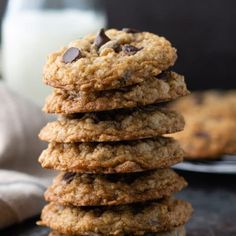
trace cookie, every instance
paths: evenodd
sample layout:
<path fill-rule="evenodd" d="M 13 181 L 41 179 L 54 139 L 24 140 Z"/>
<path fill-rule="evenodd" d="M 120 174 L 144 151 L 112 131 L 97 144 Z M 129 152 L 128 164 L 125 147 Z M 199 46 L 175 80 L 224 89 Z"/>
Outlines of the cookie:
<path fill-rule="evenodd" d="M 171 46 L 170 42 L 164 38 L 148 32 L 140 32 L 134 33 L 111 29 L 105 32 L 101 30 L 98 35 L 90 35 L 75 41 L 60 50 L 49 55 L 45 66 L 43 75 L 44 81 L 48 85 L 66 90 L 88 91 L 103 90 L 117 88 L 127 86 L 144 81 L 147 78 L 155 76 L 173 65 L 176 59 L 176 49 Z"/>
<path fill-rule="evenodd" d="M 147 232 L 142 235 L 145 236 L 186 236 L 186 234 L 184 226 L 179 226 L 181 227 L 174 228 L 166 232 L 153 233 Z M 81 235 L 76 234 L 72 235 L 57 233 L 59 232 L 54 231 L 49 234 L 49 236 L 85 236 L 80 234 Z M 87 234 L 87 236 L 103 236 L 105 235 L 98 234 L 94 234 L 94 233 L 92 234 Z M 129 234 L 126 236 L 135 236 L 135 234 Z"/>
<path fill-rule="evenodd" d="M 172 103 L 172 107 L 178 111 L 184 114 L 196 114 L 203 113 L 204 115 L 215 116 L 225 116 L 233 118 L 236 117 L 236 90 L 223 91 L 219 90 L 206 90 L 208 91 L 203 91 L 195 92 L 188 96 L 179 99 Z"/>
<path fill-rule="evenodd" d="M 57 89 L 47 98 L 46 103 L 43 110 L 49 113 L 55 113 L 68 114 L 82 112 L 89 112 L 100 111 L 124 108 L 130 108 L 140 106 L 144 106 L 150 104 L 159 103 L 165 101 L 172 100 L 179 97 L 187 95 L 189 93 L 187 89 L 184 81 L 184 77 L 173 72 L 166 72 L 156 77 L 150 78 L 139 84 L 134 86 L 131 86 L 115 90 L 97 91 L 99 92 L 90 93 L 67 91 Z"/>
<path fill-rule="evenodd" d="M 223 116 L 216 116 L 210 117 L 207 115 L 202 114 L 194 117 L 189 115 L 185 115 L 186 125 L 185 130 L 177 134 L 173 134 L 171 135 L 179 141 L 181 146 L 185 152 L 185 159 L 212 159 L 220 157 L 223 154 L 232 154 L 236 153 L 236 126 L 235 119 L 228 118 Z"/>
<path fill-rule="evenodd" d="M 155 106 L 150 106 L 148 107 L 131 109 L 129 110 L 113 110 L 109 112 L 90 113 L 82 114 L 76 114 L 70 118 L 63 118 L 60 120 L 48 123 L 40 132 L 39 136 L 43 141 L 64 143 L 75 142 L 112 141 L 131 140 L 152 137 L 164 134 L 180 131 L 184 128 L 184 120 L 182 116 L 176 112 L 165 109 L 159 109 Z"/>
<path fill-rule="evenodd" d="M 69 172 L 96 173 L 122 173 L 143 171 L 153 169 L 169 167 L 182 161 L 184 154 L 178 142 L 171 138 L 158 137 L 151 139 L 146 139 L 126 142 L 90 143 L 70 143 L 66 144 L 60 143 L 50 143 L 47 149 L 43 151 L 39 159 L 39 161 L 43 168 L 54 169 Z"/>
<path fill-rule="evenodd" d="M 131 205 L 124 205 L 109 207 L 73 207 L 60 205 L 56 203 L 50 203 L 42 210 L 41 221 L 37 224 L 49 227 L 56 231 L 66 234 L 73 234 L 86 235 L 96 233 L 94 234 L 109 235 L 121 235 L 134 234 L 141 235 L 147 232 L 158 232 L 167 231 L 179 226 L 184 225 L 189 219 L 192 213 L 192 208 L 190 204 L 181 200 L 167 199 L 156 202 L 150 202 Z"/>
<path fill-rule="evenodd" d="M 236 148 L 235 144 L 236 140 L 236 125 L 235 121 L 236 117 L 236 92 L 234 91 L 225 92 L 211 90 L 213 91 L 197 92 L 185 98 L 180 99 L 172 104 L 172 108 L 182 113 L 185 118 L 186 124 L 185 130 L 177 134 L 171 135 L 177 138 L 186 153 L 186 159 L 206 159 L 217 158 L 224 154 L 232 154 L 236 153 Z"/>
<path fill-rule="evenodd" d="M 68 172 L 59 174 L 54 180 L 53 184 L 48 189 L 45 194 L 45 200 L 50 201 L 57 202 L 63 205 L 84 206 L 115 205 L 126 204 L 159 199 L 164 197 L 168 197 L 172 194 L 181 190 L 187 185 L 186 181 L 172 170 L 170 169 L 161 169 L 152 171 L 134 173 L 105 175 L 83 174 Z"/>

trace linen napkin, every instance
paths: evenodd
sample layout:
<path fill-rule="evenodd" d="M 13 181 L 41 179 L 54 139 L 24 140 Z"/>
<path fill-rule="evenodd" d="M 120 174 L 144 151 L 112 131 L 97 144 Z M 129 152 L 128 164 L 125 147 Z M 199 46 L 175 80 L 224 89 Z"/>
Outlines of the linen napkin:
<path fill-rule="evenodd" d="M 39 213 L 44 204 L 43 193 L 51 179 L 52 175 L 51 171 L 43 170 L 38 163 L 37 159 L 46 144 L 42 142 L 38 139 L 38 132 L 47 121 L 47 117 L 43 113 L 39 107 L 9 90 L 2 84 L 0 84 L 0 212 L 0 228 L 3 228 L 12 224 L 20 222 Z"/>

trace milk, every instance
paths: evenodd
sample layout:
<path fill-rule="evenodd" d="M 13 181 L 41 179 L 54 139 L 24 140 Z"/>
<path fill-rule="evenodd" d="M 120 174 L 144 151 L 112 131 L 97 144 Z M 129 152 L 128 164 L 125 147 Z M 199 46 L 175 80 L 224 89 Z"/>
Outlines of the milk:
<path fill-rule="evenodd" d="M 42 105 L 46 95 L 50 94 L 50 88 L 42 84 L 42 68 L 45 63 L 47 55 L 51 52 L 57 50 L 61 47 L 66 45 L 71 41 L 79 38 L 89 33 L 95 32 L 106 25 L 106 17 L 101 14 L 97 14 L 93 11 L 87 10 L 85 11 L 69 9 L 67 10 L 48 10 L 44 11 L 30 10 L 26 10 L 12 14 L 6 17 L 3 23 L 2 54 L 3 68 L 3 78 L 9 87 L 40 105 Z"/>

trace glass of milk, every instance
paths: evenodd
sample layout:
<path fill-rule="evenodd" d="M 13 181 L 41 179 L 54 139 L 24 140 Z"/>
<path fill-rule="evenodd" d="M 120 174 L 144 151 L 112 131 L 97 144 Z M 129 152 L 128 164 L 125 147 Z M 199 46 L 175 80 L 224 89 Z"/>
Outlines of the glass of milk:
<path fill-rule="evenodd" d="M 42 68 L 45 63 L 47 55 L 51 52 L 57 50 L 61 47 L 66 45 L 71 41 L 80 38 L 89 33 L 96 32 L 101 28 L 106 26 L 106 16 L 103 10 L 102 2 L 98 0 L 10 0 L 7 9 L 2 28 L 2 68 L 3 78 L 8 86 L 19 93 L 40 105 L 44 103 L 45 98 L 50 92 L 50 88 L 42 84 Z"/>

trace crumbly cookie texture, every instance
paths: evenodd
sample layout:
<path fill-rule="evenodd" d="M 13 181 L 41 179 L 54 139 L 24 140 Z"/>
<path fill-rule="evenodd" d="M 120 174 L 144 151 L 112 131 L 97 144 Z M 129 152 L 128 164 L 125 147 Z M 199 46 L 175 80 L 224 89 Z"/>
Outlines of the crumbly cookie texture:
<path fill-rule="evenodd" d="M 43 140 L 51 142 L 65 142 L 63 143 L 73 142 L 114 141 L 138 139 L 151 137 L 176 132 L 182 130 L 184 127 L 184 121 L 183 116 L 175 112 L 165 109 L 159 109 L 155 106 L 148 106 L 150 107 L 139 108 L 128 110 L 115 110 L 108 112 L 77 114 L 71 117 L 75 119 L 66 118 L 49 123 L 41 130 L 39 137 Z M 80 117 L 76 119 L 76 115 Z"/>
<path fill-rule="evenodd" d="M 171 135 L 177 138 L 186 153 L 186 159 L 207 159 L 216 158 L 223 154 L 231 154 L 236 153 L 236 125 L 235 121 L 236 117 L 236 91 L 223 92 L 221 91 L 208 91 L 206 92 L 197 92 L 185 98 L 180 99 L 172 104 L 172 108 L 183 114 L 185 118 L 186 124 L 184 131 Z"/>
<path fill-rule="evenodd" d="M 160 198 L 167 197 L 174 193 L 182 190 L 187 185 L 186 181 L 172 170 L 170 169 L 159 169 L 159 170 L 143 172 L 123 174 L 102 175 L 82 174 L 68 172 L 59 174 L 55 179 L 52 185 L 48 189 L 45 194 L 45 200 L 50 201 L 57 202 L 63 205 L 84 206 L 115 205 L 119 205 L 138 202 L 160 199 Z"/>
<path fill-rule="evenodd" d="M 50 227 L 52 229 L 65 234 L 77 234 L 86 235 L 96 233 L 94 234 L 111 235 L 122 235 L 133 234 L 142 235 L 146 232 L 158 232 L 167 231 L 186 223 L 192 214 L 192 208 L 190 204 L 181 200 L 167 199 L 159 202 L 150 202 L 131 205 L 124 205 L 109 207 L 75 207 L 63 206 L 56 203 L 50 203 L 42 210 L 41 220 L 38 224 Z"/>
<path fill-rule="evenodd" d="M 54 169 L 68 172 L 97 173 L 122 173 L 143 171 L 153 169 L 169 167 L 182 161 L 184 153 L 178 142 L 171 138 L 158 137 L 151 139 L 145 139 L 126 142 L 90 143 L 70 143 L 66 144 L 62 143 L 50 143 L 47 149 L 43 151 L 39 159 L 39 161 L 43 168 Z"/>
<path fill-rule="evenodd" d="M 76 92 L 66 91 L 57 89 L 47 98 L 46 103 L 43 110 L 49 113 L 56 113 L 67 114 L 81 112 L 88 112 L 108 110 L 124 108 L 130 108 L 140 106 L 144 106 L 150 104 L 157 103 L 174 99 L 189 94 L 184 81 L 184 77 L 173 72 L 164 72 L 159 77 L 155 77 L 148 79 L 141 83 L 137 85 L 114 90 L 101 91 L 92 93 Z"/>
<path fill-rule="evenodd" d="M 179 226 L 181 227 L 174 228 L 170 230 L 165 232 L 153 233 L 147 232 L 142 235 L 145 236 L 186 236 L 186 232 L 184 226 Z M 52 232 L 48 235 L 51 236 L 84 236 L 86 235 L 76 234 L 71 235 L 67 234 L 62 234 L 55 231 Z M 85 236 L 105 236 L 100 234 L 95 233 L 91 233 L 93 234 L 88 234 Z M 129 234 L 126 236 L 134 236 L 137 234 L 133 233 L 135 234 Z"/>
<path fill-rule="evenodd" d="M 77 90 L 86 91 L 103 90 L 122 87 L 141 82 L 150 77 L 155 76 L 174 64 L 176 57 L 176 49 L 171 46 L 170 42 L 164 38 L 148 32 L 129 33 L 113 29 L 105 31 L 105 35 L 110 39 L 108 41 L 102 40 L 103 45 L 99 45 L 94 41 L 102 35 L 89 35 L 82 39 L 76 40 L 60 50 L 49 55 L 45 66 L 43 75 L 44 81 L 48 85 L 66 90 Z M 68 56 L 70 57 L 68 61 Z"/>

